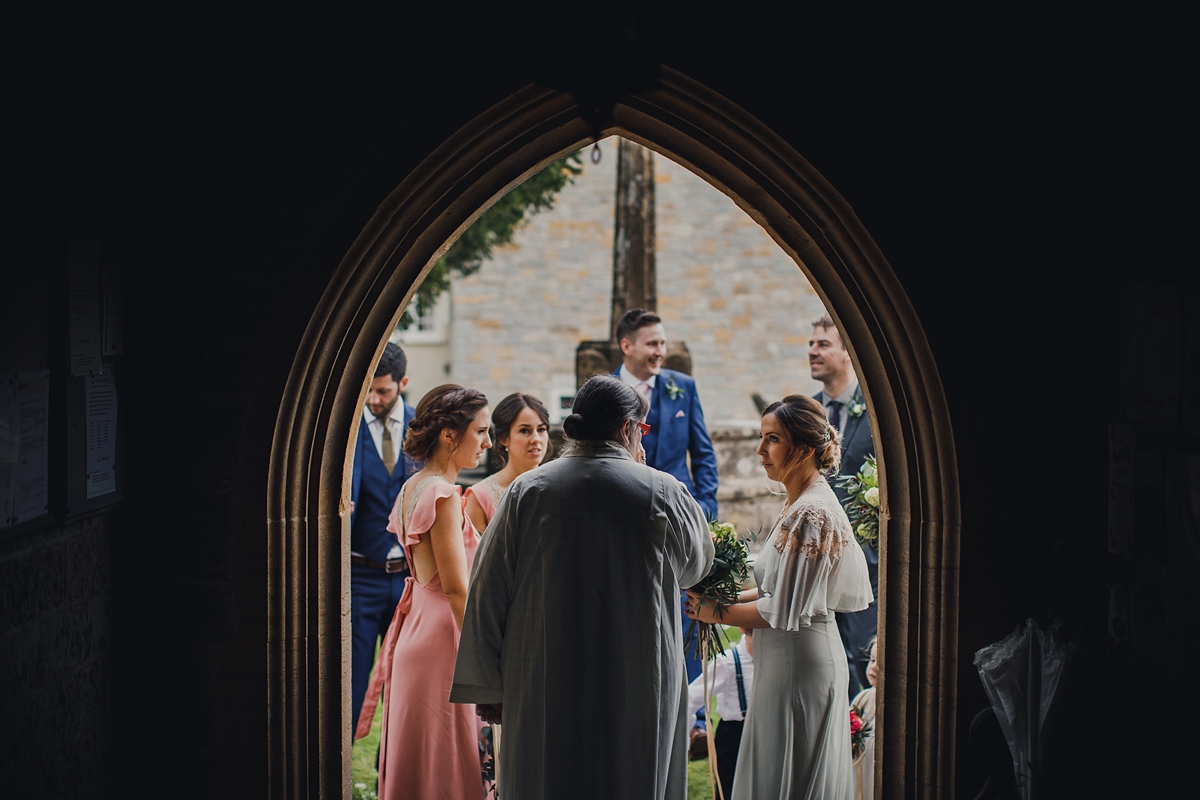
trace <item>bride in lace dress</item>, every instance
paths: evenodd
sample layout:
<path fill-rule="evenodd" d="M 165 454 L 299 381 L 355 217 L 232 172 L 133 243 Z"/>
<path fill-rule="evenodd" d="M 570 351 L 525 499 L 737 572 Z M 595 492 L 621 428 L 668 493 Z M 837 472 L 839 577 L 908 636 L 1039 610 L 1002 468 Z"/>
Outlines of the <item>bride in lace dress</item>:
<path fill-rule="evenodd" d="M 549 415 L 542 402 L 532 395 L 517 392 L 504 397 L 491 413 L 495 439 L 492 455 L 503 463 L 502 469 L 466 490 L 466 513 L 481 535 L 491 520 L 505 491 L 516 478 L 540 465 L 549 451 Z"/>
<path fill-rule="evenodd" d="M 840 460 L 839 434 L 827 424 L 821 405 L 807 396 L 792 395 L 767 407 L 761 422 L 759 454 L 768 477 L 785 485 L 787 501 L 754 564 L 756 589 L 746 590 L 718 621 L 710 606 L 701 606 L 697 595 L 689 594 L 689 617 L 762 630 L 755 635 L 755 674 L 738 757 L 733 794 L 739 800 L 779 800 L 783 798 L 821 798 L 825 800 L 851 800 L 855 794 L 848 712 L 845 701 L 850 676 L 834 613 L 864 610 L 873 598 L 864 557 L 845 514 L 823 474 L 836 474 Z"/>

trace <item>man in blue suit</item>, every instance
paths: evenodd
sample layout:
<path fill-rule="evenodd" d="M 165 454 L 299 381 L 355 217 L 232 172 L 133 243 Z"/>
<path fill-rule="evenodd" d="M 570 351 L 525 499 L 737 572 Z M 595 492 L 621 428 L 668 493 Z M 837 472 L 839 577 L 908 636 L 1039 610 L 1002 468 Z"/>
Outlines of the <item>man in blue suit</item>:
<path fill-rule="evenodd" d="M 716 496 L 718 485 L 717 463 L 712 443 L 708 433 L 694 380 L 683 372 L 661 368 L 668 348 L 665 332 L 660 316 L 643 309 L 635 309 L 627 312 L 617 324 L 616 336 L 624 361 L 614 375 L 634 388 L 649 401 L 649 411 L 646 420 L 652 430 L 642 438 L 647 465 L 670 474 L 683 483 L 711 521 L 717 519 L 718 508 Z M 704 742 L 697 737 L 704 732 L 704 713 L 700 711 L 692 737 L 693 756 L 703 748 Z M 685 663 L 689 683 L 701 673 L 700 661 L 690 652 L 685 652 Z M 681 610 L 686 608 L 685 598 L 681 596 Z M 683 618 L 686 632 L 686 613 Z"/>
<path fill-rule="evenodd" d="M 623 363 L 614 375 L 637 390 L 649 401 L 650 409 L 646 420 L 652 430 L 642 439 L 647 465 L 672 475 L 683 483 L 711 520 L 716 520 L 718 510 L 716 496 L 718 485 L 717 462 L 705 422 L 694 379 L 683 373 L 661 367 L 666 355 L 666 337 L 660 316 L 642 309 L 635 309 L 626 313 L 617 325 L 616 336 L 623 355 Z"/>
<path fill-rule="evenodd" d="M 402 484 L 421 467 L 402 452 L 402 443 L 415 410 L 401 401 L 401 395 L 407 385 L 405 353 L 396 345 L 389 342 L 378 364 L 368 394 L 354 455 L 351 496 L 351 597 L 353 726 L 357 721 L 365 697 L 377 643 L 386 633 L 404 588 L 408 567 L 396 536 L 387 530 L 389 516 Z"/>
<path fill-rule="evenodd" d="M 862 392 L 854 372 L 849 354 L 831 317 L 824 316 L 814 322 L 808 353 L 812 378 L 822 382 L 824 389 L 813 397 L 824 406 L 830 424 L 840 431 L 842 450 L 841 476 L 857 474 L 868 455 L 874 455 L 872 432 Z M 851 698 L 867 686 L 866 669 L 868 661 L 867 644 L 877 631 L 877 605 L 874 601 L 867 609 L 858 612 L 837 614 L 836 620 L 849 663 L 850 679 L 849 693 Z M 866 559 L 874 597 L 878 597 L 878 550 L 870 545 L 862 544 L 862 550 Z M 840 501 L 845 501 L 846 491 L 835 485 L 834 491 Z"/>

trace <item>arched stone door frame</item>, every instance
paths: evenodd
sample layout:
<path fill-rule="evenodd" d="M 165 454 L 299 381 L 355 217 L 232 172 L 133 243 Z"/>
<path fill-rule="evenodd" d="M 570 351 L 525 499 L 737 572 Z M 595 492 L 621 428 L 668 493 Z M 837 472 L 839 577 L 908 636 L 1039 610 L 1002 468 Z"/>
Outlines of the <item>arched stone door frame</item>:
<path fill-rule="evenodd" d="M 338 267 L 306 330 L 290 373 L 272 445 L 268 490 L 268 684 L 269 785 L 272 798 L 327 797 L 350 795 L 349 456 L 372 366 L 429 265 L 496 198 L 540 167 L 591 142 L 594 135 L 570 96 L 531 85 L 475 118 L 424 160 L 378 208 Z M 957 633 L 959 511 L 956 460 L 946 402 L 934 359 L 914 309 L 890 267 L 848 204 L 791 146 L 740 108 L 684 76 L 665 69 L 659 87 L 621 99 L 603 135 L 620 134 L 681 163 L 729 195 L 796 261 L 845 333 L 866 395 L 877 442 L 884 488 L 885 546 L 881 553 L 880 637 L 882 658 L 876 780 L 886 797 L 947 797 L 953 794 Z"/>

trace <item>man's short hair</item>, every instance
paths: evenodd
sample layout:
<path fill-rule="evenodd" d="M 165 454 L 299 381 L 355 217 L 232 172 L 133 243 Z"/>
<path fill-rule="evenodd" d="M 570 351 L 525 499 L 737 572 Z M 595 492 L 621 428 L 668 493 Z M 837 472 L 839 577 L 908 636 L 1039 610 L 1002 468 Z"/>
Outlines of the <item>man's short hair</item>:
<path fill-rule="evenodd" d="M 380 377 L 390 374 L 397 383 L 401 382 L 406 375 L 407 363 L 406 355 L 398 345 L 389 342 L 386 346 L 383 354 L 377 366 L 374 377 Z"/>
<path fill-rule="evenodd" d="M 618 343 L 624 339 L 636 341 L 636 332 L 642 328 L 662 323 L 661 318 L 653 312 L 643 309 L 632 309 L 624 314 L 617 326 L 615 336 Z"/>
<path fill-rule="evenodd" d="M 843 349 L 847 349 L 845 343 L 835 324 L 829 315 L 826 314 L 813 321 L 812 326 L 815 329 L 819 328 L 826 329 L 831 329 L 839 332 L 839 341 Z"/>

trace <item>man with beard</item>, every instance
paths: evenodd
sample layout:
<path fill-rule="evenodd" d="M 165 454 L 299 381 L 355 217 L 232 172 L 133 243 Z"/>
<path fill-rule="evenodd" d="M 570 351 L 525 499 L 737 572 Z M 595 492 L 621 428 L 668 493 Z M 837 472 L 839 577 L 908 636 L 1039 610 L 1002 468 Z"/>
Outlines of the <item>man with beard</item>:
<path fill-rule="evenodd" d="M 867 456 L 874 455 L 872 433 L 864 399 L 847 350 L 832 319 L 827 314 L 814 322 L 808 353 L 812 378 L 821 382 L 825 388 L 813 397 L 824 406 L 829 423 L 841 433 L 841 475 L 857 474 Z M 837 614 L 837 623 L 849 663 L 850 677 L 849 693 L 852 698 L 867 685 L 866 670 L 868 660 L 867 645 L 877 632 L 878 552 L 874 546 L 863 543 L 862 550 L 867 562 L 869 576 L 875 601 L 864 611 Z M 836 485 L 836 479 L 830 479 L 839 501 L 845 501 L 846 491 Z"/>
<path fill-rule="evenodd" d="M 400 399 L 408 383 L 406 355 L 396 344 L 388 343 L 378 364 L 369 389 L 354 456 L 351 496 L 351 596 L 353 721 L 357 721 L 364 699 L 378 641 L 385 635 L 403 591 L 409 569 L 396 536 L 387 530 L 388 520 L 396 498 L 404 481 L 422 467 L 402 453 L 402 444 L 415 410 Z"/>

